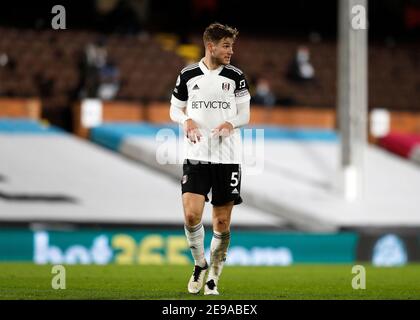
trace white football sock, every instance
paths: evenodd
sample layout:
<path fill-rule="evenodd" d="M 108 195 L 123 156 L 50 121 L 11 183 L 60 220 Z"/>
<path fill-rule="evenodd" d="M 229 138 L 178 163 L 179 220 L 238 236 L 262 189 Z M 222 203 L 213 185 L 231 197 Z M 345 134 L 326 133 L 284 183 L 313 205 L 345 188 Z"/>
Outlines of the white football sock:
<path fill-rule="evenodd" d="M 207 280 L 208 281 L 213 279 L 217 285 L 217 283 L 219 278 L 226 260 L 227 253 L 230 242 L 230 231 L 225 232 L 221 233 L 214 230 L 211 244 L 211 248 L 210 257 L 211 263 L 209 273 Z"/>
<path fill-rule="evenodd" d="M 204 248 L 204 239 L 205 231 L 202 223 L 197 224 L 199 225 L 194 226 L 190 226 L 184 225 L 185 235 L 186 235 L 188 244 L 191 250 L 192 256 L 193 256 L 195 265 L 202 267 L 204 267 L 206 264 Z"/>

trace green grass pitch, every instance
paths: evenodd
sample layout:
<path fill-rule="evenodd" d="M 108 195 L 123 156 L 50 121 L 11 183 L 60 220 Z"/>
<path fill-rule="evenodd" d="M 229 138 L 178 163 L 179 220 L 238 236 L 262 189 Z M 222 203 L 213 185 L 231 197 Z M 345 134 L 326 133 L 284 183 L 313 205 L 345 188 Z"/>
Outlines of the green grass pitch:
<path fill-rule="evenodd" d="M 263 300 L 332 299 L 420 299 L 420 265 L 411 264 L 403 267 L 381 268 L 366 265 L 366 289 L 353 290 L 351 283 L 354 276 L 351 271 L 353 265 L 295 265 L 287 267 L 243 267 L 225 266 L 219 285 L 220 296 L 204 296 L 201 291 L 197 296 L 187 293 L 187 283 L 192 271 L 192 266 L 133 266 L 113 265 L 101 266 L 65 265 L 66 275 L 66 289 L 53 289 L 51 283 L 55 275 L 51 273 L 53 265 L 36 265 L 28 263 L 0 263 L 0 299 L 12 300 L 17 299 L 125 299 L 154 300 L 163 299 L 167 300 L 210 299 L 228 300 L 232 299 Z"/>

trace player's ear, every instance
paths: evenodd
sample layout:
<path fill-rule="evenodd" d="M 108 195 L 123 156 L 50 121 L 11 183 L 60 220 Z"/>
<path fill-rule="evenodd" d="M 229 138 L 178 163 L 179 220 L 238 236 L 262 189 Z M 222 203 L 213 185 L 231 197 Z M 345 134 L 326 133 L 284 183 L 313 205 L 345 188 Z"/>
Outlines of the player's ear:
<path fill-rule="evenodd" d="M 213 55 L 215 49 L 215 45 L 216 46 L 214 42 L 210 41 L 207 44 L 208 51 L 212 54 L 210 55 Z"/>
<path fill-rule="evenodd" d="M 211 53 L 213 49 L 213 46 L 211 41 L 207 41 L 209 42 L 206 42 L 206 49 Z"/>

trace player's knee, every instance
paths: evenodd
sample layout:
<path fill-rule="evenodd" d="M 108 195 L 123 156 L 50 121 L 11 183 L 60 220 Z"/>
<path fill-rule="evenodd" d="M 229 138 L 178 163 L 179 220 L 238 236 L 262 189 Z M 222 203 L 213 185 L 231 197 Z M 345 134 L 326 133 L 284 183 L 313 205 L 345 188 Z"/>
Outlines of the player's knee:
<path fill-rule="evenodd" d="M 190 226 L 194 226 L 200 223 L 200 215 L 196 213 L 193 211 L 187 211 L 185 214 L 185 218 L 186 224 Z"/>
<path fill-rule="evenodd" d="M 222 230 L 224 231 L 229 229 L 229 225 L 230 225 L 229 219 L 228 219 L 224 217 L 219 217 L 215 219 L 214 223 L 217 230 Z"/>

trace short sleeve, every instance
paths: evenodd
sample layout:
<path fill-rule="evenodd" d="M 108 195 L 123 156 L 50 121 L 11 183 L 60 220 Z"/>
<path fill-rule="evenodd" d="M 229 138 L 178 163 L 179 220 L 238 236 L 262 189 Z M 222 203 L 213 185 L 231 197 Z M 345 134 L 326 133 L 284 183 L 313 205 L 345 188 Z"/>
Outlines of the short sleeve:
<path fill-rule="evenodd" d="M 188 92 L 186 82 L 182 74 L 180 74 L 177 79 L 175 87 L 173 91 L 171 102 L 172 103 L 181 107 L 185 106 L 186 103 L 185 103 L 188 99 Z"/>

